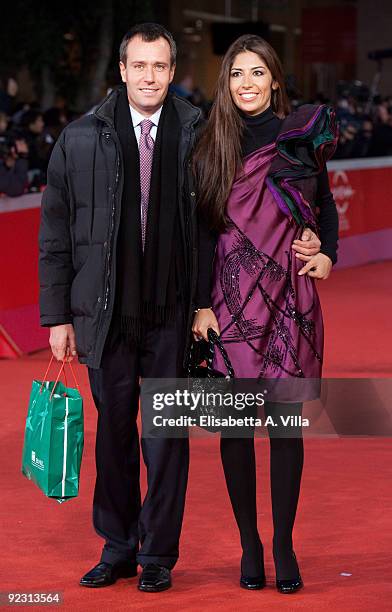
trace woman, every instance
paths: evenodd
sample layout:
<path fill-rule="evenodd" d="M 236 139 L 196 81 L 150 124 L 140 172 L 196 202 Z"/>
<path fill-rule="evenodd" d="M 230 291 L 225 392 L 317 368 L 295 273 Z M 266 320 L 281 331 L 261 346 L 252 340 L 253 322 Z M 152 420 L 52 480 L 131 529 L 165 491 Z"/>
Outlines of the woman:
<path fill-rule="evenodd" d="M 294 382 L 320 379 L 323 347 L 323 323 L 314 279 L 326 279 L 336 258 L 338 225 L 336 208 L 329 186 L 325 163 L 336 147 L 336 130 L 333 110 L 326 106 L 305 105 L 291 115 L 285 90 L 281 63 L 270 45 L 255 35 L 245 35 L 234 42 L 225 55 L 218 80 L 216 97 L 207 126 L 195 151 L 194 162 L 199 185 L 200 217 L 200 251 L 197 307 L 193 328 L 195 338 L 207 338 L 207 328 L 213 328 L 221 336 L 237 377 L 287 379 Z M 303 586 L 292 543 L 292 533 L 299 495 L 303 461 L 303 441 L 300 427 L 289 429 L 280 426 L 273 429 L 269 426 L 271 459 L 271 491 L 274 529 L 273 546 L 277 589 L 283 593 L 292 593 Z M 228 490 L 240 533 L 242 552 L 240 586 L 250 589 L 261 589 L 265 585 L 263 550 L 257 527 L 254 437 L 233 439 L 221 436 L 221 454 Z M 312 398 L 313 387 L 305 384 L 283 403 L 267 403 L 265 414 L 301 415 L 302 401 Z M 322 248 L 315 254 L 301 239 L 305 226 L 318 229 Z M 219 371 L 225 369 L 220 356 L 216 356 L 214 365 Z"/>

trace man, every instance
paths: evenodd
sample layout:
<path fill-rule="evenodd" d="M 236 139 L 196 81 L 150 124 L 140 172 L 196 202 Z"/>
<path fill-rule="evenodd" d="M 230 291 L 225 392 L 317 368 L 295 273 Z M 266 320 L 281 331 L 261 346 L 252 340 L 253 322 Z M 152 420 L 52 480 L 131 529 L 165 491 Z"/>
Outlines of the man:
<path fill-rule="evenodd" d="M 139 398 L 139 377 L 174 378 L 183 375 L 183 362 L 195 301 L 197 266 L 197 229 L 195 210 L 195 196 L 189 159 L 200 123 L 200 111 L 187 102 L 167 93 L 175 71 L 176 46 L 171 34 L 158 24 L 143 24 L 130 29 L 120 45 L 120 71 L 125 86 L 114 90 L 92 114 L 70 124 L 63 132 L 53 151 L 48 170 L 48 185 L 43 198 L 40 237 L 40 294 L 41 324 L 50 327 L 50 343 L 54 356 L 60 360 L 78 355 L 80 362 L 87 364 L 92 392 L 98 413 L 96 448 L 97 475 L 93 507 L 94 528 L 105 540 L 100 563 L 81 578 L 81 586 L 98 587 L 111 585 L 120 577 L 135 576 L 137 563 L 144 567 L 138 583 L 141 591 L 161 591 L 171 587 L 171 571 L 177 560 L 187 481 L 189 456 L 188 439 L 142 439 L 142 450 L 147 469 L 148 492 L 141 504 L 139 481 L 139 441 L 136 421 Z"/>
<path fill-rule="evenodd" d="M 17 197 L 22 195 L 28 185 L 28 147 L 25 141 L 19 138 L 14 139 L 12 134 L 6 134 L 0 135 L 0 192 L 10 197 Z"/>
<path fill-rule="evenodd" d="M 120 48 L 120 70 L 124 85 L 114 90 L 92 114 L 70 124 L 63 132 L 53 151 L 48 171 L 48 185 L 43 198 L 40 238 L 40 292 L 41 325 L 50 326 L 50 344 L 56 359 L 76 356 L 88 366 L 91 389 L 98 412 L 96 447 L 97 477 L 94 496 L 93 517 L 95 529 L 105 540 L 100 563 L 80 579 L 80 585 L 94 587 L 110 585 L 120 577 L 136 576 L 137 562 L 143 567 L 138 589 L 145 591 L 160 591 L 171 587 L 170 572 L 177 560 L 187 481 L 189 456 L 188 439 L 142 439 L 142 452 L 147 469 L 148 491 L 143 503 L 140 498 L 139 475 L 139 440 L 136 422 L 139 399 L 139 377 L 181 377 L 187 327 L 190 321 L 192 296 L 195 287 L 196 235 L 193 188 L 189 160 L 200 118 L 200 111 L 187 102 L 167 93 L 175 71 L 176 45 L 170 33 L 158 24 L 142 24 L 133 28 L 125 35 Z"/>
<path fill-rule="evenodd" d="M 27 144 L 29 149 L 29 153 L 28 157 L 30 170 L 38 170 L 46 171 L 47 160 L 44 155 L 42 134 L 45 128 L 45 124 L 43 119 L 43 115 L 40 111 L 32 110 L 28 110 L 23 114 L 21 119 L 22 133 L 23 137 Z"/>

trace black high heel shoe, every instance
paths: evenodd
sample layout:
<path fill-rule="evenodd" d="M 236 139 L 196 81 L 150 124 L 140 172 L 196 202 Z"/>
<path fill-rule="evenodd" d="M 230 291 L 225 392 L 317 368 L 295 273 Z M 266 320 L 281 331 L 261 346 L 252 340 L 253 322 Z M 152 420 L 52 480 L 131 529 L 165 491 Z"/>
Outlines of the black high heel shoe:
<path fill-rule="evenodd" d="M 297 576 L 291 579 L 280 579 L 276 578 L 276 587 L 279 592 L 283 594 L 290 594 L 294 593 L 303 587 L 303 582 L 300 574 L 296 557 L 294 551 L 292 551 L 292 557 L 296 566 L 297 570 Z"/>
<path fill-rule="evenodd" d="M 249 590 L 260 590 L 266 586 L 266 581 L 264 569 L 264 557 L 262 544 L 260 542 L 260 549 L 258 552 L 259 559 L 255 565 L 261 568 L 261 573 L 257 576 L 251 576 L 244 574 L 243 569 L 244 561 L 244 553 L 241 562 L 241 568 L 240 587 Z"/>

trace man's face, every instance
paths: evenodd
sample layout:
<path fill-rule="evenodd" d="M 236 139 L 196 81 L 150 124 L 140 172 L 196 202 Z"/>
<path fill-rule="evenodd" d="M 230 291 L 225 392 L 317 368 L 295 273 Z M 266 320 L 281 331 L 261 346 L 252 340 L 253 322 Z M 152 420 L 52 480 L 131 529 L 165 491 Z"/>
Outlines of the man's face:
<path fill-rule="evenodd" d="M 136 36 L 129 41 L 127 49 L 127 60 L 125 65 L 120 60 L 120 69 L 122 80 L 126 85 L 129 102 L 133 108 L 147 117 L 153 115 L 162 105 L 167 94 L 169 85 L 174 78 L 175 65 L 170 66 L 170 47 L 168 41 L 162 37 L 153 42 L 144 42 L 140 36 Z"/>
<path fill-rule="evenodd" d="M 41 115 L 39 115 L 34 122 L 29 125 L 29 130 L 35 134 L 41 134 L 45 126 L 43 119 Z"/>

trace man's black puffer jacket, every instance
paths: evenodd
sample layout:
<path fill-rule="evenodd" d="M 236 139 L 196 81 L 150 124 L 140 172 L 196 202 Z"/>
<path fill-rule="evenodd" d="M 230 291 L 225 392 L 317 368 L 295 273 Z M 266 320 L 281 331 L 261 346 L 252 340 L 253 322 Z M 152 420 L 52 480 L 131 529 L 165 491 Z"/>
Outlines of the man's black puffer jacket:
<path fill-rule="evenodd" d="M 69 124 L 62 133 L 53 150 L 48 169 L 48 184 L 43 196 L 39 239 L 40 319 L 42 327 L 70 323 L 74 325 L 79 361 L 93 368 L 99 367 L 113 312 L 116 277 L 116 248 L 119 225 L 124 171 L 119 140 L 114 128 L 114 111 L 118 93 L 118 89 L 112 91 L 94 113 Z M 200 124 L 200 111 L 185 100 L 172 96 L 181 124 L 178 165 L 178 188 L 181 195 L 179 215 L 182 235 L 177 237 L 182 243 L 184 278 L 181 292 L 185 297 L 185 314 L 189 330 L 194 306 L 197 274 L 197 246 L 196 197 L 191 169 L 190 156 Z"/>

